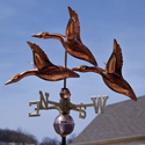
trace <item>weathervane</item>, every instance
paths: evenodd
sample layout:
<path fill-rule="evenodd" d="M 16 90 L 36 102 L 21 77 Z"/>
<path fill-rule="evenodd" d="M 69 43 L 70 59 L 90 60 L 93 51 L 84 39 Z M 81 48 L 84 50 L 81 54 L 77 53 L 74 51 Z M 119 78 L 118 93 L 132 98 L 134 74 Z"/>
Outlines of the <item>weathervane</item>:
<path fill-rule="evenodd" d="M 90 50 L 82 43 L 80 35 L 80 24 L 78 16 L 76 12 L 70 7 L 68 7 L 69 15 L 70 17 L 67 26 L 65 35 L 53 33 L 45 32 L 38 33 L 33 35 L 33 37 L 41 38 L 46 39 L 50 39 L 50 38 L 59 40 L 62 44 L 65 50 L 64 66 L 58 66 L 52 63 L 49 59 L 46 53 L 36 44 L 29 41 L 27 42 L 32 51 L 35 68 L 21 73 L 17 74 L 5 83 L 6 85 L 17 82 L 25 77 L 29 76 L 34 75 L 44 80 L 49 81 L 57 81 L 64 80 L 64 85 L 59 94 L 59 98 L 60 98 L 58 102 L 52 101 L 50 99 L 49 93 L 39 91 L 40 99 L 37 101 L 33 101 L 29 102 L 29 106 L 35 106 L 33 112 L 29 113 L 30 117 L 40 116 L 40 110 L 50 110 L 54 109 L 59 111 L 59 115 L 55 118 L 54 125 L 55 131 L 62 136 L 62 145 L 66 145 L 66 136 L 72 132 L 74 128 L 75 124 L 70 114 L 70 111 L 75 111 L 79 112 L 80 118 L 86 118 L 86 109 L 89 107 L 93 107 L 96 113 L 102 113 L 107 102 L 108 96 L 92 97 L 91 99 L 91 103 L 86 104 L 86 103 L 75 104 L 71 102 L 71 91 L 67 88 L 66 79 L 71 78 L 79 78 L 79 74 L 76 72 L 93 72 L 98 74 L 102 76 L 103 80 L 108 87 L 112 90 L 120 94 L 126 95 L 135 101 L 137 100 L 136 96 L 133 90 L 127 81 L 123 78 L 122 73 L 123 58 L 121 49 L 119 45 L 114 38 L 114 46 L 113 51 L 108 61 L 105 69 L 98 67 L 96 60 L 94 56 Z M 88 62 L 94 66 L 88 66 L 84 65 L 70 69 L 67 66 L 67 54 L 71 55 L 76 58 L 81 59 Z"/>

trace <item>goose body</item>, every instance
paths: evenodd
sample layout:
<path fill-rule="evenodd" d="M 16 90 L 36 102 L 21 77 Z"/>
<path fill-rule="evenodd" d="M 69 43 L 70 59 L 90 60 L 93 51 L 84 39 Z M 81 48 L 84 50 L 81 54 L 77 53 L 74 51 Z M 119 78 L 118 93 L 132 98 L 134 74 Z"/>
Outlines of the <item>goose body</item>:
<path fill-rule="evenodd" d="M 67 52 L 72 56 L 76 58 L 84 60 L 96 66 L 97 66 L 97 62 L 96 62 L 95 58 L 90 50 L 85 46 L 81 40 L 80 35 L 80 24 L 78 16 L 76 12 L 70 7 L 68 7 L 69 14 L 70 16 L 67 26 L 66 30 L 66 34 L 65 35 L 52 33 L 46 32 L 41 32 L 34 35 L 32 36 L 34 37 L 46 39 L 50 39 L 51 38 L 56 39 L 60 41 Z"/>
<path fill-rule="evenodd" d="M 66 78 L 78 78 L 79 76 L 78 74 L 69 69 L 62 66 L 58 66 L 53 64 L 48 58 L 44 51 L 37 45 L 36 44 L 31 42 L 27 42 L 31 49 L 33 54 L 33 58 L 34 64 L 36 68 L 17 74 L 9 80 L 6 83 L 6 85 L 17 82 L 24 78 L 28 76 L 32 76 L 33 75 L 38 77 L 44 80 L 51 81 L 57 81 L 62 80 Z"/>
<path fill-rule="evenodd" d="M 107 63 L 106 69 L 101 69 L 103 68 L 98 67 L 82 66 L 73 68 L 74 71 L 85 72 L 94 72 L 101 75 L 105 84 L 112 90 L 118 93 L 122 94 L 131 98 L 132 100 L 136 101 L 137 99 L 137 98 L 132 88 L 128 82 L 123 78 L 122 73 L 122 69 L 123 61 L 122 52 L 120 47 L 116 40 L 114 40 L 114 48 L 112 53 Z"/>

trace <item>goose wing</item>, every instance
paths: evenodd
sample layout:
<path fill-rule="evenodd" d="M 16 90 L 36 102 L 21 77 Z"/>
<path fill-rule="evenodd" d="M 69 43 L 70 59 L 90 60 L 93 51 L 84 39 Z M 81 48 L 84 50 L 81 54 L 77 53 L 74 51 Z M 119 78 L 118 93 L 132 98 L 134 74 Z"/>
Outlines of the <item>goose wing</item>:
<path fill-rule="evenodd" d="M 70 7 L 68 7 L 69 14 L 70 16 L 67 26 L 66 31 L 66 35 L 68 40 L 74 40 L 75 39 L 80 40 L 80 24 L 78 16 L 76 12 Z"/>
<path fill-rule="evenodd" d="M 115 39 L 114 40 L 114 46 L 113 51 L 107 63 L 106 68 L 108 73 L 116 73 L 120 75 L 122 75 L 122 71 L 123 61 L 122 51 L 119 45 Z"/>
<path fill-rule="evenodd" d="M 32 50 L 33 56 L 34 65 L 39 69 L 37 70 L 40 70 L 47 66 L 53 65 L 49 59 L 48 58 L 44 51 L 36 44 L 29 41 L 27 42 L 29 46 Z"/>

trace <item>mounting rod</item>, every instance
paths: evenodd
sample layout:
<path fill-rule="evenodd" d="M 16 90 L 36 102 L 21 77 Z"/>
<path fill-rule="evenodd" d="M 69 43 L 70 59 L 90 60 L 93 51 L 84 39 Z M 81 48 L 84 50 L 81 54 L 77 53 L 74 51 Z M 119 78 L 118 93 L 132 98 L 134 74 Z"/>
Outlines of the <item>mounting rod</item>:
<path fill-rule="evenodd" d="M 64 61 L 64 65 L 66 69 L 67 67 L 67 51 L 65 51 Z M 67 79 L 65 77 L 64 82 L 64 88 L 66 88 Z"/>
<path fill-rule="evenodd" d="M 66 145 L 66 137 L 62 137 L 62 144 L 60 145 Z"/>

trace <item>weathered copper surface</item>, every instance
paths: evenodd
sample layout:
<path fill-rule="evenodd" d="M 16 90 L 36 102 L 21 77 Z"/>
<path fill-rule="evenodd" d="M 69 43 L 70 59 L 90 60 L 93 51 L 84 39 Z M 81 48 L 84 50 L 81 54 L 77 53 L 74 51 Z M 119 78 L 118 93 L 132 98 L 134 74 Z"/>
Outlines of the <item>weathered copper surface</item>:
<path fill-rule="evenodd" d="M 105 83 L 109 88 L 118 93 L 123 94 L 130 97 L 131 99 L 136 101 L 137 99 L 137 98 L 132 88 L 128 82 L 123 78 L 122 73 L 123 60 L 121 48 L 120 47 L 116 40 L 114 40 L 114 48 L 112 53 L 107 63 L 106 68 L 107 69 L 103 69 L 99 67 L 95 67 L 83 66 L 73 68 L 74 71 L 85 72 L 93 72 L 97 73 L 101 75 Z"/>
<path fill-rule="evenodd" d="M 33 54 L 33 58 L 34 64 L 36 68 L 30 70 L 17 74 L 9 80 L 6 83 L 6 85 L 17 82 L 24 78 L 25 77 L 29 76 L 34 75 L 42 79 L 49 81 L 55 81 L 62 80 L 66 78 L 78 78 L 79 76 L 78 74 L 69 69 L 62 66 L 58 66 L 53 64 L 48 58 L 44 51 L 37 45 L 36 44 L 31 42 L 27 42 L 31 49 Z"/>
<path fill-rule="evenodd" d="M 74 57 L 87 61 L 92 64 L 96 66 L 97 66 L 97 63 L 94 56 L 90 50 L 85 46 L 81 40 L 80 35 L 80 24 L 78 16 L 76 12 L 70 7 L 68 7 L 69 14 L 70 16 L 67 26 L 66 30 L 66 34 L 65 35 L 46 32 L 41 32 L 34 35 L 32 36 L 34 37 L 46 39 L 50 39 L 50 38 L 59 40 L 60 41 L 67 52 Z"/>

